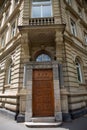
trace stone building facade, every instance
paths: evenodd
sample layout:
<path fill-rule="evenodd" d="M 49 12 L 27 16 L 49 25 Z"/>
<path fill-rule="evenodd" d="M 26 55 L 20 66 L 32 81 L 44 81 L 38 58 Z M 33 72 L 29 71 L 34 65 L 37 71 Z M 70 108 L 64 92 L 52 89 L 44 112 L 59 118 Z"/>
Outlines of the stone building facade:
<path fill-rule="evenodd" d="M 18 121 L 31 121 L 35 118 L 37 119 L 46 117 L 48 121 L 51 118 L 57 121 L 67 120 L 67 121 L 80 116 L 87 113 L 87 1 L 85 0 L 4 0 L 4 2 L 1 0 L 0 5 L 1 6 L 0 11 L 0 111 L 4 113 L 8 112 L 12 114 Z"/>

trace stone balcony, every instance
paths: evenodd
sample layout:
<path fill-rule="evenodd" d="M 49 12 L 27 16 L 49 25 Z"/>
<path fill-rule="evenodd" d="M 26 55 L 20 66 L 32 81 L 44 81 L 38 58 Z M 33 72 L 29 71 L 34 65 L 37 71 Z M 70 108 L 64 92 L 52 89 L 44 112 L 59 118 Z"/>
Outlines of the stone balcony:
<path fill-rule="evenodd" d="M 51 25 L 55 23 L 54 18 L 55 17 L 49 17 L 45 18 L 30 18 L 29 21 L 29 25 Z"/>

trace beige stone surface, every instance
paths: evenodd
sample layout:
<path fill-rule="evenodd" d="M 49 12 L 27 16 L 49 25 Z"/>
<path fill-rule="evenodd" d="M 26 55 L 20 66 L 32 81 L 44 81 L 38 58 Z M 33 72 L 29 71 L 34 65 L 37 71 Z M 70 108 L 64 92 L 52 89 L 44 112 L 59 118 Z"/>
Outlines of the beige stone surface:
<path fill-rule="evenodd" d="M 87 10 L 84 4 L 77 0 L 72 1 L 71 5 L 65 0 L 52 0 L 52 18 L 47 17 L 37 18 L 32 18 L 32 2 L 29 0 L 20 0 L 15 6 L 12 0 L 11 1 L 11 5 L 3 5 L 4 7 L 0 13 L 0 44 L 4 35 L 6 37 L 4 46 L 0 45 L 0 94 L 4 96 L 0 98 L 0 107 L 3 103 L 3 106 L 9 110 L 16 111 L 19 101 L 19 112 L 24 114 L 25 113 L 27 121 L 31 115 L 32 117 L 32 106 L 30 107 L 32 103 L 32 86 L 33 84 L 32 79 L 32 75 L 33 69 L 47 69 L 52 68 L 53 72 L 53 84 L 54 88 L 55 108 L 55 112 L 63 112 L 67 113 L 71 110 L 82 109 L 87 107 L 87 92 L 86 94 L 87 88 L 87 44 L 85 41 L 84 34 L 85 32 L 87 36 Z M 47 53 L 51 57 L 52 61 L 50 64 L 42 63 L 38 68 L 38 63 L 35 62 L 35 58 L 42 53 Z M 79 82 L 76 67 L 76 57 L 80 62 L 81 69 L 82 75 L 82 82 Z M 8 78 L 7 73 L 7 68 L 9 59 L 11 62 L 12 70 L 11 77 L 11 84 L 7 83 Z M 71 18 L 75 22 L 76 36 L 73 35 L 71 29 Z M 62 64 L 63 68 L 63 76 L 59 77 L 58 68 L 58 64 Z M 60 89 L 60 82 L 59 82 L 62 77 L 64 81 L 63 85 L 64 89 Z M 12 38 L 12 25 L 15 21 L 15 26 L 14 35 Z M 13 94 L 14 95 L 18 94 L 20 97 L 11 98 L 8 97 Z M 28 66 L 27 72 L 24 75 L 24 65 Z M 9 15 L 6 20 L 5 16 L 8 9 L 10 9 Z M 81 17 L 78 11 L 79 6 L 81 10 Z M 7 95 L 9 96 L 5 98 L 4 94 Z M 57 62 L 54 64 L 55 60 Z"/>

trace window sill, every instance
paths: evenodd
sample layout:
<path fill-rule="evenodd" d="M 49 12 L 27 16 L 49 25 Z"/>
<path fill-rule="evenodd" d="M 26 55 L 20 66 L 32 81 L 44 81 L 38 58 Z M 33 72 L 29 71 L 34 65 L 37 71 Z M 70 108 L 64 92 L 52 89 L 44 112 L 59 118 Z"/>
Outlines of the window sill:
<path fill-rule="evenodd" d="M 87 43 L 85 43 L 85 46 L 87 46 Z"/>
<path fill-rule="evenodd" d="M 11 84 L 7 84 L 3 87 L 8 88 L 12 87 L 11 86 Z"/>
<path fill-rule="evenodd" d="M 84 81 L 83 83 L 79 82 L 78 82 L 80 86 L 87 86 L 87 85 Z"/>

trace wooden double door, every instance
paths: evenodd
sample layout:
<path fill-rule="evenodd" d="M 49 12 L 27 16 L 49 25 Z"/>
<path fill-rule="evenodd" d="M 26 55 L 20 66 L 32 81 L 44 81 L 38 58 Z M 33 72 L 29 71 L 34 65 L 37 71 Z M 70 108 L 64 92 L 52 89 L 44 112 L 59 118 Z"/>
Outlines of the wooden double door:
<path fill-rule="evenodd" d="M 33 100 L 32 104 L 33 112 L 33 116 L 37 117 L 41 117 L 54 116 L 54 97 L 53 82 L 53 74 L 51 69 L 39 69 L 41 70 L 36 69 L 38 70 L 33 70 L 33 86 L 32 99 L 33 97 L 32 101 Z"/>

